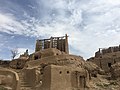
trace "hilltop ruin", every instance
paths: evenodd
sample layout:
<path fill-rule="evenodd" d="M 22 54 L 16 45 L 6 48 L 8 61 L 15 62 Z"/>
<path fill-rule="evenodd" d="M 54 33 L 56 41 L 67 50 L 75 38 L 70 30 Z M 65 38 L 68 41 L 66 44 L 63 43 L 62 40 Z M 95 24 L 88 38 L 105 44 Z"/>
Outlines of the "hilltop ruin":
<path fill-rule="evenodd" d="M 120 65 L 116 63 L 120 60 L 117 61 L 118 58 L 116 58 L 112 59 L 113 55 L 104 53 L 104 56 L 102 50 L 102 55 L 100 50 L 96 53 L 95 57 L 91 58 L 90 59 L 86 61 L 80 56 L 69 54 L 68 36 L 66 34 L 65 36 L 59 37 L 52 37 L 48 39 L 37 40 L 36 43 L 35 52 L 29 55 L 28 50 L 18 58 L 11 61 L 1 61 L 0 64 L 0 89 L 7 90 L 107 90 L 105 89 L 112 90 L 119 90 L 120 84 L 119 86 L 119 81 L 114 83 L 114 79 L 113 81 L 108 80 L 111 78 L 115 79 L 119 77 L 118 73 L 115 77 L 116 70 L 119 71 L 119 69 L 115 67 L 119 67 Z M 106 61 L 107 56 L 111 57 L 111 60 Z M 110 73 L 109 66 L 113 67 L 114 68 L 111 68 L 112 73 Z M 117 54 L 114 54 L 119 56 L 119 50 L 117 51 L 115 53 Z M 114 61 L 115 65 L 112 65 L 113 63 L 109 61 Z M 107 79 L 109 74 L 111 75 L 109 79 Z M 111 65 L 108 65 L 108 63 L 111 63 Z M 102 56 L 102 60 L 101 57 L 101 55 Z M 109 85 L 109 87 L 106 86 Z"/>
<path fill-rule="evenodd" d="M 107 72 L 109 72 L 112 65 L 116 63 L 120 62 L 120 45 L 118 46 L 117 46 L 106 48 L 99 48 L 99 50 L 95 53 L 95 57 L 93 57 L 89 59 L 88 60 L 94 63 L 99 66 L 99 67 Z"/>

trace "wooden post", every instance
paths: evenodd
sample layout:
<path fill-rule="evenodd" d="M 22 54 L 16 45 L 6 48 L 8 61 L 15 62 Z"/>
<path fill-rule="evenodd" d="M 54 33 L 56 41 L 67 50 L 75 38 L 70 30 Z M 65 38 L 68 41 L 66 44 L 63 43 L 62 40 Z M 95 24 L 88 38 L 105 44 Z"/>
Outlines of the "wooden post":
<path fill-rule="evenodd" d="M 66 33 L 65 38 L 65 51 L 68 55 L 69 54 L 69 50 L 68 43 L 68 37 Z"/>
<path fill-rule="evenodd" d="M 50 41 L 50 48 L 54 47 L 53 46 L 53 38 L 51 36 Z"/>
<path fill-rule="evenodd" d="M 63 43 L 63 39 L 61 39 L 61 51 L 64 51 L 63 47 L 64 49 Z"/>

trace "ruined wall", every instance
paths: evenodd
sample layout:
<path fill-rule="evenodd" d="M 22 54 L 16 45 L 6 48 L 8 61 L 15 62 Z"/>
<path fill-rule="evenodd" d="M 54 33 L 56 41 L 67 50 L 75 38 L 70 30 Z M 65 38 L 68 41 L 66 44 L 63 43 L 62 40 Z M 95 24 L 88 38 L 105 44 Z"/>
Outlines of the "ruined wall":
<path fill-rule="evenodd" d="M 95 53 L 95 57 L 93 57 L 87 60 L 90 61 L 91 61 L 97 65 L 102 69 L 106 71 L 107 72 L 109 72 L 112 65 L 118 62 L 120 62 L 120 45 L 118 46 L 106 48 L 101 49 L 103 48 L 99 48 L 99 50 Z"/>
<path fill-rule="evenodd" d="M 98 50 L 95 54 L 95 57 L 100 57 L 106 54 L 113 53 L 120 52 L 120 45 L 118 46 L 117 46 L 106 48 L 101 49 L 103 48 L 99 48 L 99 52 Z"/>
<path fill-rule="evenodd" d="M 47 67 L 44 69 L 42 81 L 42 86 L 39 88 L 42 90 L 51 90 L 51 75 L 52 71 L 51 73 L 51 67 Z"/>
<path fill-rule="evenodd" d="M 44 70 L 43 76 L 43 80 L 41 88 L 43 89 L 41 90 L 76 90 L 80 89 L 81 90 L 85 89 L 87 85 L 86 85 L 88 81 L 88 76 L 87 78 L 88 73 L 83 69 L 73 69 L 69 67 L 65 66 L 60 66 L 52 65 L 48 65 L 50 66 L 46 66 Z M 76 78 L 77 76 L 77 80 Z"/>
<path fill-rule="evenodd" d="M 89 59 L 89 61 L 91 61 L 97 65 L 102 69 L 106 71 L 107 72 L 109 72 L 111 66 L 116 63 L 119 62 L 120 62 L 120 52 L 115 52 L 113 53 L 108 53 L 104 55 L 102 55 L 99 57 L 94 57 Z"/>
<path fill-rule="evenodd" d="M 19 59 L 15 59 L 10 62 L 9 66 L 14 69 L 20 69 L 24 68 L 24 66 L 27 61 L 26 59 L 22 59 L 18 58 Z"/>
<path fill-rule="evenodd" d="M 65 53 L 63 52 L 62 52 L 59 50 L 55 48 L 47 48 L 49 49 L 45 49 L 34 53 L 30 55 L 29 60 L 34 60 L 41 59 L 47 57 L 60 55 Z"/>
<path fill-rule="evenodd" d="M 45 69 L 43 77 L 43 85 L 42 86 L 43 90 L 72 90 L 70 89 L 71 87 L 71 78 L 70 71 L 66 69 L 65 71 L 64 67 L 55 66 L 51 65 L 53 66 L 47 66 Z"/>
<path fill-rule="evenodd" d="M 52 37 L 48 39 L 38 40 L 36 41 L 36 45 L 35 52 L 39 51 L 50 48 L 57 48 L 59 50 L 64 52 L 68 54 L 69 53 L 68 44 L 68 38 L 67 33 L 65 36 L 59 37 Z"/>
<path fill-rule="evenodd" d="M 27 68 L 29 69 L 23 69 L 22 72 L 24 79 L 29 85 L 29 86 L 34 87 L 35 87 L 35 86 L 37 82 L 37 77 L 36 68 L 29 68 L 31 69 Z"/>
<path fill-rule="evenodd" d="M 35 67 L 39 67 L 39 65 L 44 63 L 44 64 L 48 65 L 49 64 L 50 65 L 51 64 L 64 66 L 63 65 L 71 66 L 72 68 L 72 66 L 75 67 L 82 67 L 85 61 L 84 62 L 83 58 L 78 56 L 72 55 L 62 54 L 64 55 L 59 55 L 48 57 L 42 58 L 38 60 L 33 60 L 26 63 L 26 67 L 32 67 L 30 68 Z"/>
<path fill-rule="evenodd" d="M 60 50 L 52 48 L 51 48 L 49 49 L 48 49 L 41 51 L 41 58 L 52 56 L 61 55 L 62 53 Z"/>
<path fill-rule="evenodd" d="M 117 63 L 112 65 L 111 69 L 110 70 L 111 74 L 111 78 L 114 79 L 116 79 L 120 77 L 120 62 Z"/>
<path fill-rule="evenodd" d="M 4 86 L 2 87 L 8 87 L 12 89 L 10 90 L 19 90 L 20 88 L 20 83 L 19 78 L 17 73 L 11 70 L 6 69 L 2 68 L 0 68 L 0 85 Z"/>
<path fill-rule="evenodd" d="M 3 68 L 9 67 L 10 61 L 6 61 L 0 60 L 0 67 L 5 67 Z"/>

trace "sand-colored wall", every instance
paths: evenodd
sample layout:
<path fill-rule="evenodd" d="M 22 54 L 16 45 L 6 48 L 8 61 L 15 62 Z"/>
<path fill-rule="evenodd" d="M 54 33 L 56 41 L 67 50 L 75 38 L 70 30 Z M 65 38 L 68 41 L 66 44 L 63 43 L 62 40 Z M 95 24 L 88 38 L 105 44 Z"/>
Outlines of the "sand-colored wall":
<path fill-rule="evenodd" d="M 108 65 L 108 63 L 111 63 L 111 65 L 116 64 L 114 63 L 120 62 L 120 57 L 114 57 L 116 58 L 112 57 L 105 57 L 101 58 L 97 58 L 91 59 L 89 61 L 93 62 L 94 63 L 99 66 L 99 67 L 107 72 L 109 72 L 110 68 Z"/>
<path fill-rule="evenodd" d="M 74 65 L 76 67 L 77 66 L 81 66 L 79 67 L 83 66 L 84 62 L 85 62 L 82 57 L 77 56 L 73 55 L 63 54 L 64 55 L 51 56 L 36 60 L 34 60 L 27 62 L 25 66 L 28 67 L 32 68 L 33 67 L 38 67 L 41 66 L 39 65 L 43 63 L 46 64 L 50 64 L 63 65 Z"/>
<path fill-rule="evenodd" d="M 2 68 L 0 68 L 0 78 L 1 76 L 0 81 L 2 86 L 3 84 L 3 86 L 12 88 L 12 90 L 19 90 L 20 86 L 20 83 L 19 78 L 17 73 L 11 70 L 6 69 Z"/>
<path fill-rule="evenodd" d="M 52 65 L 48 65 L 50 66 L 46 66 L 44 70 L 43 76 L 43 80 L 42 85 L 40 89 L 41 90 L 41 89 L 44 90 L 74 90 L 72 89 L 76 90 L 80 89 L 81 90 L 84 88 L 84 90 L 88 81 L 88 74 L 84 69 L 80 68 L 78 68 L 78 69 L 65 66 L 60 66 Z M 77 75 L 78 75 L 78 79 L 76 81 L 76 74 L 72 74 L 76 72 L 77 72 L 78 72 Z M 85 77 L 80 80 L 80 76 L 83 77 Z M 76 87 L 75 85 L 76 83 Z"/>
<path fill-rule="evenodd" d="M 24 78 L 24 80 L 30 85 L 28 86 L 35 87 L 36 83 L 36 69 L 34 68 L 30 68 L 32 69 L 23 69 L 22 72 L 24 74 L 22 74 Z"/>

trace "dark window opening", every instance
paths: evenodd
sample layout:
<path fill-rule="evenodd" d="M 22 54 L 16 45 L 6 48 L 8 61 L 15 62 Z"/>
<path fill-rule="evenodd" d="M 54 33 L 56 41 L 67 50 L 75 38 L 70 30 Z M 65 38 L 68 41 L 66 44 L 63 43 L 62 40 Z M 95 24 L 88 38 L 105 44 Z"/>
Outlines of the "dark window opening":
<path fill-rule="evenodd" d="M 69 74 L 69 71 L 67 71 L 67 74 Z"/>
<path fill-rule="evenodd" d="M 40 58 L 37 56 L 34 57 L 35 60 Z"/>
<path fill-rule="evenodd" d="M 108 63 L 108 67 L 111 67 L 112 64 L 110 63 Z"/>
<path fill-rule="evenodd" d="M 117 55 L 112 55 L 115 57 Z"/>
<path fill-rule="evenodd" d="M 114 63 L 116 63 L 116 60 L 114 58 Z"/>
<path fill-rule="evenodd" d="M 86 85 L 85 78 L 84 76 L 80 76 L 79 78 L 78 87 L 81 88 L 85 88 Z"/>
<path fill-rule="evenodd" d="M 93 77 L 97 77 L 97 74 L 93 74 Z"/>
<path fill-rule="evenodd" d="M 62 72 L 63 71 L 58 72 L 61 74 Z"/>

